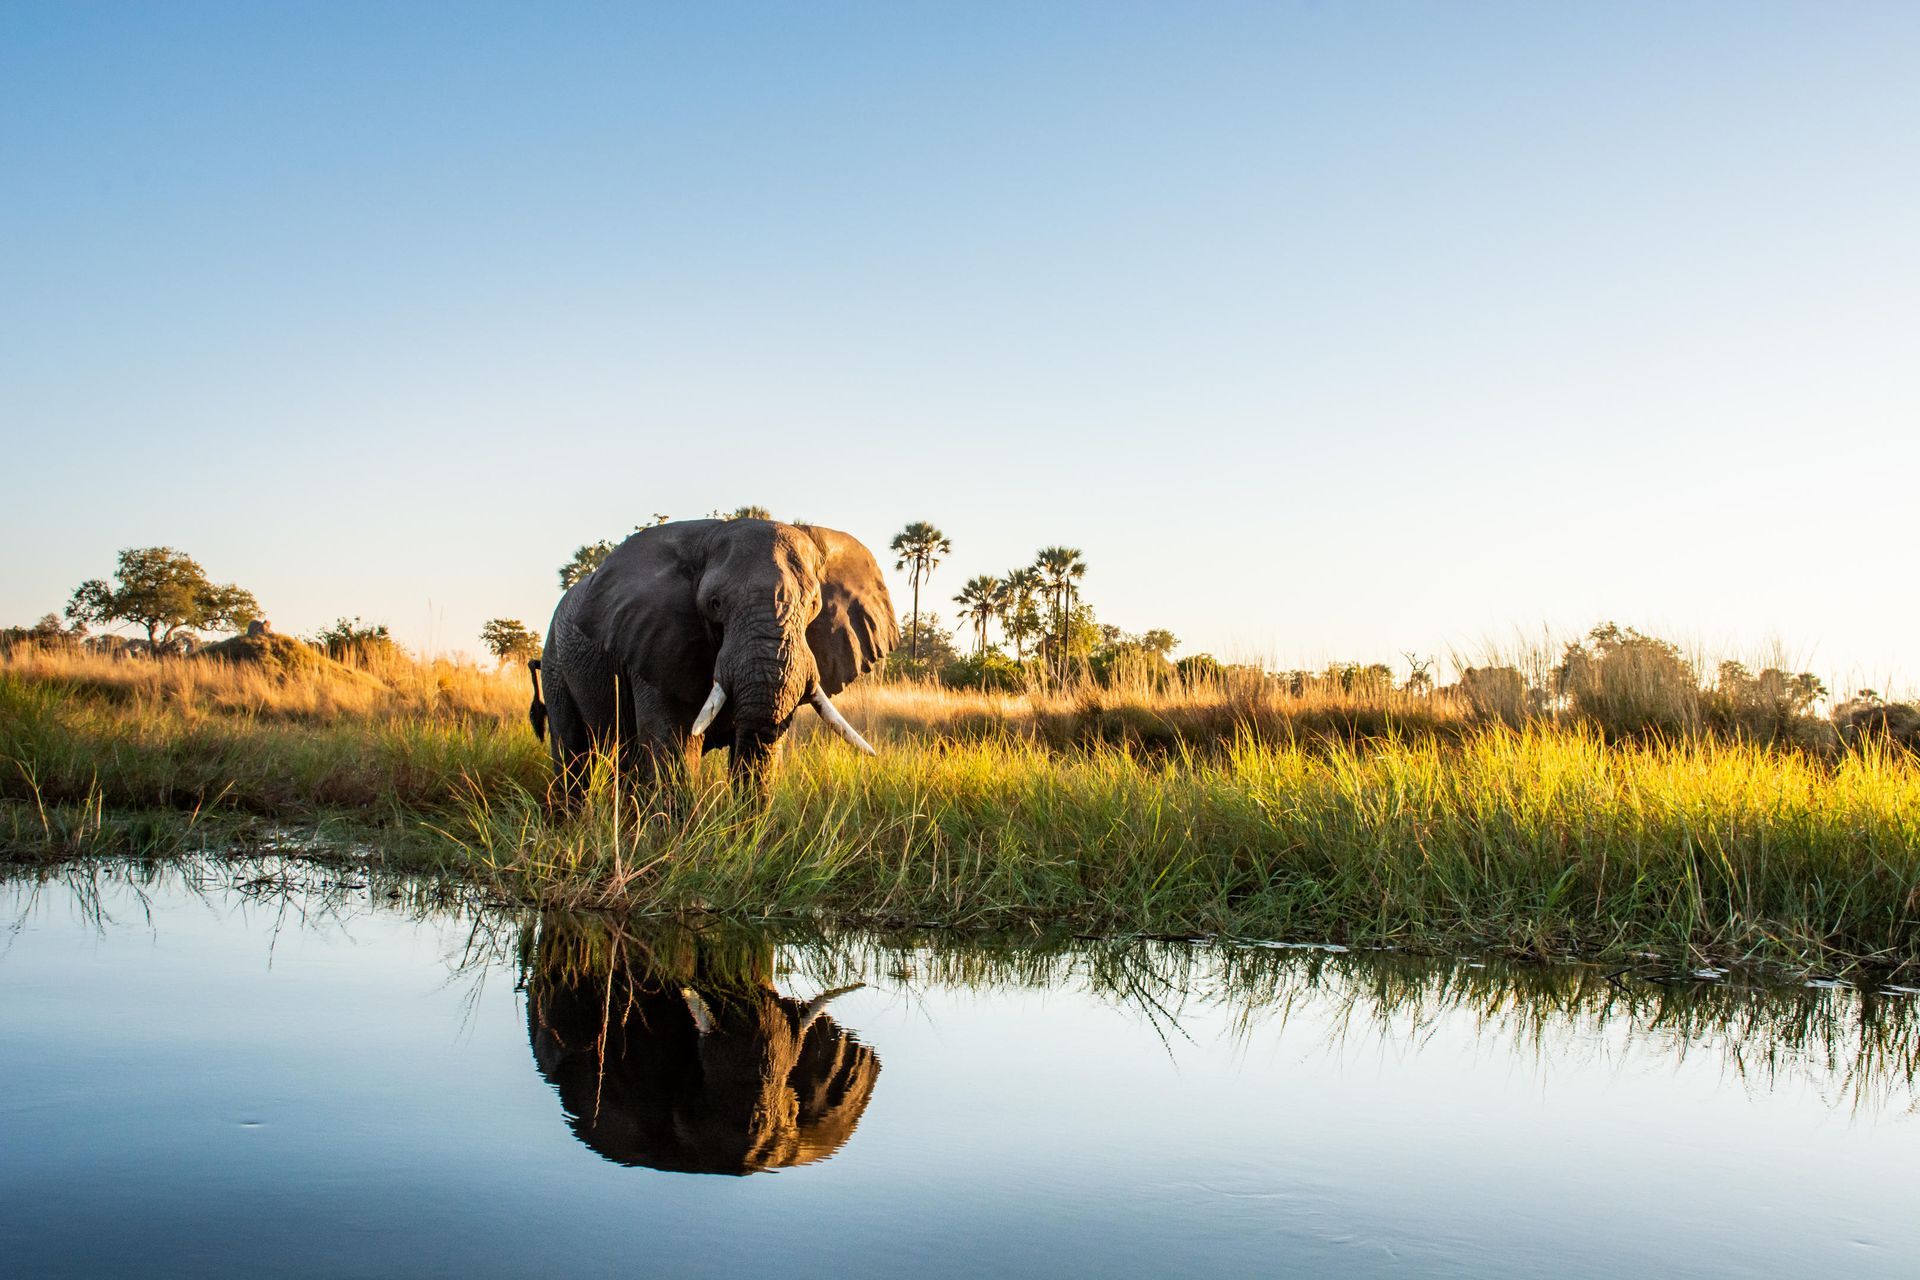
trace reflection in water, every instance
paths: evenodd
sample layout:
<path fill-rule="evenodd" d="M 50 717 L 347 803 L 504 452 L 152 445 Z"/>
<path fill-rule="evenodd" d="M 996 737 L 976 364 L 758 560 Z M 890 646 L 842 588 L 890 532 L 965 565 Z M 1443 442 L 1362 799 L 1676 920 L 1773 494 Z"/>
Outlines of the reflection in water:
<path fill-rule="evenodd" d="M 851 1136 L 872 1094 L 880 1067 L 877 1056 L 824 1012 L 829 999 L 858 984 L 847 984 L 804 1001 L 780 994 L 772 983 L 776 950 L 771 940 L 725 932 L 657 928 L 643 937 L 602 919 L 545 915 L 523 932 L 529 1041 L 540 1072 L 556 1088 L 574 1135 L 609 1161 L 670 1171 L 740 1175 L 810 1163 L 833 1155 Z"/>
<path fill-rule="evenodd" d="M 1861 1116 L 1920 1112 L 1920 1003 L 1912 986 L 1747 980 L 1716 970 L 1680 970 L 1651 961 L 1635 967 L 1524 963 L 1256 943 L 1071 939 L 1050 947 L 1026 941 L 1006 946 L 939 932 L 913 938 L 847 933 L 786 942 L 790 967 L 823 985 L 877 975 L 910 975 L 914 985 L 979 989 L 1077 990 L 1138 1011 L 1171 1047 L 1184 1040 L 1186 1024 L 1200 1015 L 1223 1015 L 1242 1042 L 1258 1033 L 1335 1055 L 1384 1048 L 1418 1054 L 1442 1027 L 1470 1033 L 1481 1054 L 1545 1068 L 1676 1068 L 1688 1060 L 1706 1060 L 1731 1084 L 1757 1094 L 1798 1084 L 1813 1088 L 1830 1106 Z"/>
<path fill-rule="evenodd" d="M 92 931 L 140 922 L 150 897 L 190 896 L 282 931 L 348 937 L 355 921 L 371 915 L 462 921 L 466 942 L 448 962 L 478 990 L 490 972 L 517 970 L 527 991 L 527 1028 L 538 1069 L 556 1087 L 576 1134 L 610 1160 L 659 1168 L 741 1173 L 818 1161 L 847 1142 L 871 1097 L 879 1059 L 810 1000 L 781 995 L 775 984 L 810 995 L 863 983 L 908 997 L 941 989 L 1075 992 L 1136 1011 L 1175 1048 L 1202 1022 L 1334 1054 L 1381 1045 L 1419 1054 L 1440 1027 L 1469 1031 L 1481 1054 L 1549 1067 L 1654 1068 L 1707 1061 L 1733 1086 L 1759 1093 L 1802 1084 L 1856 1117 L 1920 1113 L 1920 1002 L 1912 985 L 1749 981 L 1647 961 L 1634 966 L 1536 965 L 1253 944 L 1074 939 L 1001 942 L 942 931 L 887 935 L 804 927 L 779 930 L 529 913 L 483 905 L 451 882 L 268 857 L 197 862 L 92 862 L 9 869 L 0 880 L 0 957 L 47 890 Z"/>

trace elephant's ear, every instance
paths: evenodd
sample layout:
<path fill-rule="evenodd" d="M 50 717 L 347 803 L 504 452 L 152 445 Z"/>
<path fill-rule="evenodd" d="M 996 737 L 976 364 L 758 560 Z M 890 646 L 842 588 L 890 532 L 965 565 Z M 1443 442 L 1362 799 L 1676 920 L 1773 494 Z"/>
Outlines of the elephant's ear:
<path fill-rule="evenodd" d="M 818 669 L 821 686 L 830 698 L 841 691 L 860 675 L 878 664 L 899 641 L 898 622 L 878 563 L 864 545 L 847 533 L 810 525 L 805 529 L 825 554 L 821 611 L 808 628 L 807 639 Z"/>
<path fill-rule="evenodd" d="M 702 520 L 663 524 L 640 530 L 620 544 L 580 586 L 588 592 L 583 613 L 591 636 L 627 672 L 645 672 L 647 680 L 666 690 L 708 689 L 717 650 L 696 602 L 696 585 L 704 567 L 708 538 L 718 521 Z"/>

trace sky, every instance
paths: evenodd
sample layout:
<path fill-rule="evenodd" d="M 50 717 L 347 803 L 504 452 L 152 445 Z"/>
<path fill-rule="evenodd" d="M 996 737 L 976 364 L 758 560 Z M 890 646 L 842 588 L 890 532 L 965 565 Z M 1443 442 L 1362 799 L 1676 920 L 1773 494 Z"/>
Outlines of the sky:
<path fill-rule="evenodd" d="M 954 544 L 925 593 L 949 619 L 961 584 L 1063 543 L 1084 551 L 1084 594 L 1104 622 L 1173 629 L 1188 652 L 1295 667 L 1499 647 L 1616 620 L 1716 653 L 1782 657 L 1848 686 L 1910 687 L 1920 666 L 1913 490 L 1920 436 L 1920 7 L 1911 4 L 509 4 L 15 4 L 0 7 L 0 423 L 9 482 L 0 514 L 0 624 L 56 610 L 123 547 L 172 544 L 258 595 L 279 630 L 305 634 L 345 614 L 381 621 L 418 649 L 475 652 L 484 619 L 512 615 L 544 631 L 571 550 L 652 520 L 750 504 L 851 531 L 878 552 L 910 520 L 932 520 Z"/>

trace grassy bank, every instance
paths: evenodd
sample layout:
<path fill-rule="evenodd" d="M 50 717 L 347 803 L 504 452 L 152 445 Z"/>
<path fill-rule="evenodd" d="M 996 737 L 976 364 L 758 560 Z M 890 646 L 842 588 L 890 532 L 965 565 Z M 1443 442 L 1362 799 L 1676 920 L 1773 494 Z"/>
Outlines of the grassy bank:
<path fill-rule="evenodd" d="M 602 770 L 584 813 L 560 822 L 544 813 L 545 757 L 525 726 L 523 680 L 468 668 L 278 674 L 201 662 L 149 664 L 48 657 L 0 664 L 0 843 L 15 857 L 239 846 L 301 832 L 409 864 L 452 866 L 505 896 L 546 903 L 981 927 L 1064 925 L 1090 932 L 1200 933 L 1607 957 L 1642 949 L 1727 960 L 1768 959 L 1821 968 L 1920 966 L 1920 768 L 1905 754 L 1872 746 L 1834 756 L 1713 738 L 1617 743 L 1577 724 L 1482 722 L 1443 699 L 1426 699 L 1425 721 L 1383 703 L 1377 732 L 1333 731 L 1327 702 L 1233 718 L 1230 690 L 1180 691 L 1109 703 L 893 688 L 850 691 L 842 705 L 884 750 L 865 761 L 806 726 L 786 752 L 764 811 L 737 804 L 706 769 L 696 797 L 675 820 L 650 813 Z M 1068 715 L 1190 728 L 1187 736 L 1073 734 L 1067 750 L 1054 740 Z"/>

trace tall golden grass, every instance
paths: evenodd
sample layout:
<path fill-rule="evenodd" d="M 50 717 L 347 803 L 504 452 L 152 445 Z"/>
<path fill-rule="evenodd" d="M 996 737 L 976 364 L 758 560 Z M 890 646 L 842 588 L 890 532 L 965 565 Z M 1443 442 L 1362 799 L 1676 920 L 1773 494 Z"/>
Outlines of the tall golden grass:
<path fill-rule="evenodd" d="M 1884 742 L 1830 754 L 1713 734 L 1621 739 L 1556 712 L 1512 726 L 1449 694 L 1290 692 L 1256 679 L 993 695 L 908 685 L 855 686 L 839 702 L 882 752 L 865 761 L 804 717 L 783 750 L 765 806 L 728 793 L 721 768 L 699 769 L 692 797 L 666 816 L 600 764 L 583 811 L 557 816 L 545 805 L 550 768 L 524 717 L 530 688 L 523 669 L 409 663 L 355 668 L 296 660 L 276 668 L 207 660 L 116 661 L 75 654 L 19 652 L 0 660 L 0 851 L 15 856 L 242 847 L 291 826 L 378 857 L 452 866 L 511 897 L 556 904 L 997 926 L 1061 924 L 1091 930 L 1198 932 L 1420 946 L 1489 945 L 1532 954 L 1619 954 L 1636 946 L 1723 957 L 1907 968 L 1920 962 L 1920 762 Z"/>
<path fill-rule="evenodd" d="M 525 719 L 529 688 L 527 672 L 454 661 L 416 661 L 402 654 L 376 655 L 351 664 L 333 661 L 296 641 L 282 640 L 268 651 L 276 657 L 267 661 L 230 661 L 204 656 L 146 659 L 98 655 L 77 647 L 19 646 L 0 658 L 0 677 L 73 694 L 177 716 L 245 716 L 321 722 L 337 719 Z"/>

